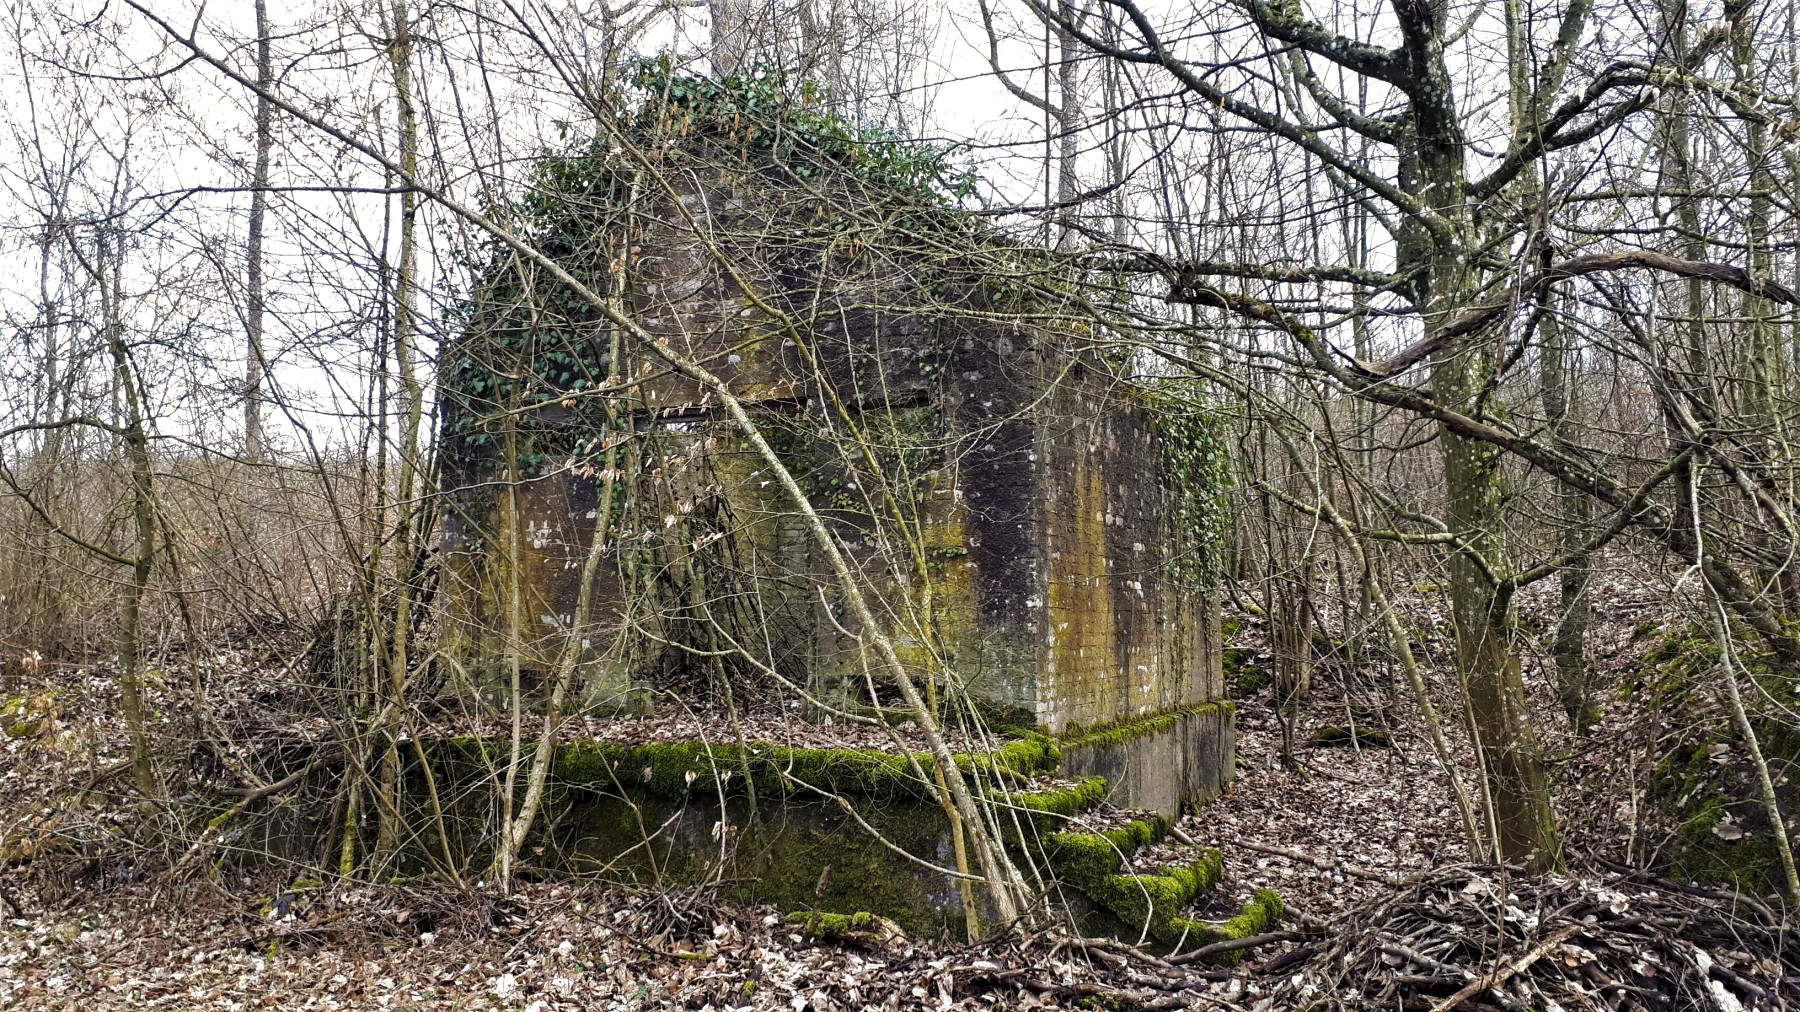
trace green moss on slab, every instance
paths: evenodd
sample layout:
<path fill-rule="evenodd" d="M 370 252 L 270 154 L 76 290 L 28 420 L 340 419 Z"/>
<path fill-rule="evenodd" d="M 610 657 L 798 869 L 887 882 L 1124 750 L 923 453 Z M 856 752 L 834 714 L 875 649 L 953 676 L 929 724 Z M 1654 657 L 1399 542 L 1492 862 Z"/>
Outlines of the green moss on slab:
<path fill-rule="evenodd" d="M 1074 728 L 1061 737 L 1062 748 L 1116 746 L 1141 738 L 1163 733 L 1174 728 L 1182 721 L 1192 717 L 1211 715 L 1229 721 L 1235 710 L 1235 703 L 1222 700 L 1187 704 L 1156 713 L 1112 722 L 1088 728 Z"/>
<path fill-rule="evenodd" d="M 1388 748 L 1392 746 L 1391 736 L 1387 731 L 1355 725 L 1345 726 L 1329 726 L 1321 728 L 1310 735 L 1304 744 L 1308 747 L 1375 747 Z"/>
<path fill-rule="evenodd" d="M 1128 934 L 1142 932 L 1162 946 L 1190 949 L 1224 940 L 1246 937 L 1271 930 L 1283 917 L 1286 909 L 1279 895 L 1272 890 L 1260 890 L 1236 917 L 1217 923 L 1182 917 L 1180 911 L 1222 878 L 1223 858 L 1218 849 L 1205 848 L 1191 864 L 1164 868 L 1148 874 L 1118 874 L 1125 857 L 1164 835 L 1168 824 L 1158 819 L 1134 821 L 1126 826 L 1102 833 L 1066 833 L 1053 835 L 1046 840 L 1045 854 L 1056 879 L 1080 891 Z"/>
<path fill-rule="evenodd" d="M 1042 817 L 1039 821 L 1054 826 L 1070 817 L 1093 808 L 1106 799 L 1109 786 L 1103 777 L 1087 777 L 1073 786 L 1015 794 L 1012 799 L 1018 807 Z"/>
<path fill-rule="evenodd" d="M 1058 879 L 1069 883 L 1086 892 L 1100 887 L 1104 879 L 1115 874 L 1126 857 L 1167 834 L 1168 823 L 1158 815 L 1147 819 L 1138 819 L 1118 828 L 1101 832 L 1056 833 L 1045 839 L 1045 855 L 1052 871 Z"/>
<path fill-rule="evenodd" d="M 1646 704 L 1681 731 L 1673 737 L 1653 768 L 1650 795 L 1657 807 L 1676 822 L 1676 830 L 1664 851 L 1671 876 L 1752 893 L 1776 893 L 1783 882 L 1775 842 L 1757 781 L 1748 764 L 1741 738 L 1718 702 L 1719 650 L 1713 631 L 1701 625 L 1673 628 L 1644 656 L 1644 669 L 1629 689 L 1646 695 Z M 1756 686 L 1744 692 L 1753 726 L 1776 783 L 1777 801 L 1789 812 L 1800 802 L 1800 733 L 1783 714 L 1800 705 L 1800 683 L 1754 643 L 1741 642 L 1736 657 Z"/>
<path fill-rule="evenodd" d="M 553 757 L 552 775 L 563 786 L 629 790 L 663 798 L 681 798 L 694 791 L 739 793 L 748 789 L 774 797 L 813 787 L 841 794 L 889 798 L 929 798 L 934 796 L 934 757 L 921 751 L 911 757 L 927 775 L 922 780 L 907 756 L 875 750 L 843 748 L 797 748 L 765 743 L 737 744 L 692 742 L 627 745 L 585 740 L 560 743 Z M 959 768 L 1022 778 L 1055 769 L 1062 759 L 1060 749 L 1052 738 L 1037 736 L 1009 743 L 987 754 L 955 756 Z M 428 750 L 452 777 L 480 776 L 504 763 L 507 744 L 504 739 L 461 736 L 434 743 Z"/>
<path fill-rule="evenodd" d="M 1208 848 L 1190 865 L 1169 867 L 1148 874 L 1106 874 L 1091 878 L 1085 883 L 1070 879 L 1089 899 L 1123 924 L 1128 932 L 1144 932 L 1163 945 L 1176 945 L 1182 938 L 1182 927 L 1177 924 L 1179 912 L 1204 891 L 1216 885 L 1222 875 L 1222 856 L 1218 850 Z M 1078 873 L 1087 874 L 1090 869 L 1081 869 Z"/>
<path fill-rule="evenodd" d="M 805 829 L 791 824 L 752 841 L 749 853 L 742 849 L 725 876 L 724 897 L 737 902 L 773 904 L 786 909 L 815 904 L 822 910 L 865 911 L 890 919 L 913 937 L 937 937 L 964 918 L 960 903 L 948 899 L 956 893 L 941 877 L 923 871 L 885 847 L 870 840 L 861 828 L 851 825 Z M 908 826 L 890 818 L 877 823 L 892 842 L 911 854 L 934 855 L 940 842 L 948 839 L 944 822 L 921 809 L 918 824 Z M 705 881 L 707 869 L 696 867 L 684 878 L 688 881 Z"/>
<path fill-rule="evenodd" d="M 1147 930 L 1150 937 L 1162 940 L 1172 919 L 1198 892 L 1187 887 L 1194 877 L 1161 874 L 1111 876 L 1099 888 L 1088 893 L 1089 898 L 1103 905 L 1132 931 Z"/>
<path fill-rule="evenodd" d="M 1061 748 L 1053 737 L 1030 731 L 1025 738 L 1005 745 L 991 753 L 992 764 L 998 769 L 1021 776 L 1052 772 L 1060 767 L 1063 757 Z M 960 762 L 967 757 L 958 757 Z"/>
<path fill-rule="evenodd" d="M 1118 874 L 1127 856 L 1165 836 L 1169 824 L 1158 815 L 1103 832 L 1059 833 L 1046 838 L 1044 853 L 1049 867 L 1055 878 L 1077 890 L 1131 932 L 1147 930 L 1151 937 L 1172 945 L 1177 934 L 1171 934 L 1171 926 L 1179 911 L 1206 889 L 1213 887 L 1221 878 L 1223 861 L 1219 850 L 1207 848 L 1189 865 L 1167 867 L 1148 874 Z"/>
<path fill-rule="evenodd" d="M 800 911 L 788 914 L 788 920 L 801 926 L 804 933 L 811 937 L 832 940 L 840 939 L 853 933 L 870 931 L 874 926 L 875 920 L 873 915 L 866 911 L 849 914 Z"/>
<path fill-rule="evenodd" d="M 1212 922 L 1182 917 L 1173 917 L 1168 928 L 1176 935 L 1167 942 L 1186 951 L 1221 942 L 1241 939 L 1268 932 L 1276 927 L 1285 915 L 1285 904 L 1279 894 L 1270 889 L 1260 889 L 1248 901 L 1240 914 L 1223 922 Z M 1234 964 L 1243 958 L 1245 949 L 1212 957 L 1208 961 L 1216 965 Z"/>

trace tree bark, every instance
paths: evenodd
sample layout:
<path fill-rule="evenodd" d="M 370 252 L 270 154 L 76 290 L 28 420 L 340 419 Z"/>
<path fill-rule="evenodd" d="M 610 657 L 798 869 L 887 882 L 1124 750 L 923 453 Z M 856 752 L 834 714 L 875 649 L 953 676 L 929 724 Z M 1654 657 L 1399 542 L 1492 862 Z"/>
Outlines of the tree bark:
<path fill-rule="evenodd" d="M 273 146 L 272 111 L 266 95 L 274 87 L 270 28 L 267 13 L 267 0 L 254 0 L 257 37 L 257 80 L 259 87 L 255 109 L 255 150 L 248 228 L 246 281 L 246 358 L 243 396 L 244 428 L 244 455 L 247 460 L 259 461 L 265 451 L 262 418 L 263 389 L 266 358 L 264 343 L 265 312 L 264 235 L 271 156 Z"/>

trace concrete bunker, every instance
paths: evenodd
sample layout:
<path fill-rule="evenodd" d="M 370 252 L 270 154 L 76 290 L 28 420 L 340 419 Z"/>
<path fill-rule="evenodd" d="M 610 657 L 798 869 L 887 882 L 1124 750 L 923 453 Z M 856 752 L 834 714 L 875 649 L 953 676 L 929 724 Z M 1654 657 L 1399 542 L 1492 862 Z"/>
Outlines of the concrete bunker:
<path fill-rule="evenodd" d="M 523 211 L 534 238 L 641 330 L 630 336 L 531 264 L 496 252 L 443 359 L 444 543 L 450 565 L 443 642 L 473 689 L 499 700 L 515 657 L 528 687 L 545 679 L 577 637 L 577 696 L 585 708 L 631 707 L 656 690 L 751 693 L 777 683 L 824 706 L 879 706 L 887 700 L 788 492 L 703 387 L 662 368 L 643 340 L 673 344 L 724 378 L 859 568 L 885 624 L 923 683 L 965 690 L 1004 725 L 1067 737 L 1066 769 L 1106 777 L 1120 804 L 1172 813 L 1223 788 L 1232 767 L 1231 720 L 1221 681 L 1217 601 L 1205 575 L 1210 539 L 1194 518 L 1217 499 L 1218 487 L 1171 464 L 1172 436 L 1053 255 L 1018 245 L 932 196 L 917 167 L 870 180 L 850 148 L 782 146 L 798 127 L 759 136 L 720 110 L 731 85 L 701 83 L 685 104 L 665 97 L 615 137 L 548 160 Z M 603 538 L 586 623 L 575 631 L 584 564 L 595 537 Z"/>

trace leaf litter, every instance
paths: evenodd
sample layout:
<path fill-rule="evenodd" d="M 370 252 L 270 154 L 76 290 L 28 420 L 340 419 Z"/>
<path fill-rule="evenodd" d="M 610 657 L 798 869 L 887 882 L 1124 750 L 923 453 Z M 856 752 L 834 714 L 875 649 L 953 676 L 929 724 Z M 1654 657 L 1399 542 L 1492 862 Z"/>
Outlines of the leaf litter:
<path fill-rule="evenodd" d="M 1281 761 L 1281 714 L 1264 699 L 1239 703 L 1237 782 L 1227 795 L 1179 821 L 1171 838 L 1131 856 L 1134 869 L 1185 863 L 1197 847 L 1218 846 L 1226 855 L 1224 880 L 1189 906 L 1189 916 L 1224 917 L 1260 888 L 1273 887 L 1289 902 L 1291 919 L 1228 970 L 1047 926 L 972 945 L 883 935 L 820 941 L 776 910 L 722 903 L 705 890 L 626 889 L 593 882 L 521 881 L 509 897 L 433 883 L 303 885 L 278 867 L 213 875 L 151 853 L 114 861 L 117 851 L 87 847 L 87 866 L 60 889 L 43 887 L 29 857 L 10 856 L 0 882 L 0 1008 L 66 1008 L 776 1009 L 1182 1008 L 1752 1009 L 1794 1007 L 1800 1000 L 1800 947 L 1784 914 L 1757 901 L 1663 880 L 1634 868 L 1657 827 L 1643 812 L 1619 828 L 1620 798 L 1642 795 L 1644 772 L 1627 730 L 1643 719 L 1629 704 L 1610 707 L 1600 732 L 1584 742 L 1554 736 L 1548 746 L 1572 751 L 1558 798 L 1579 871 L 1549 876 L 1471 863 L 1448 800 L 1448 788 L 1409 705 L 1365 709 L 1379 670 L 1340 680 L 1296 718 L 1295 741 L 1324 724 L 1367 723 L 1390 732 L 1393 747 L 1298 750 L 1304 772 Z M 0 749 L 0 784 L 6 789 L 0 847 L 47 833 L 93 845 L 137 817 L 96 790 L 125 757 L 112 673 L 101 667 L 61 671 L 40 728 Z M 233 741 L 288 740 L 328 730 L 299 720 L 252 661 L 223 652 L 213 670 L 241 670 L 254 688 L 208 700 Z M 641 717 L 582 719 L 572 733 L 608 742 L 731 740 L 725 715 L 670 706 Z M 768 708 L 740 716 L 747 736 L 795 744 L 891 749 L 889 731 L 861 724 L 816 725 Z M 1603 612 L 1594 634 L 1598 664 L 1626 678 L 1640 651 L 1625 627 L 1642 609 Z M 152 702 L 177 728 L 194 728 L 195 701 L 177 676 L 152 683 Z M 269 761 L 269 750 L 233 746 L 210 758 L 217 781 L 240 782 Z M 1443 630 L 1426 621 L 1418 648 L 1442 685 L 1449 650 Z M 1540 727 L 1555 728 L 1540 657 L 1525 668 Z M 496 725 L 463 715 L 440 714 L 420 733 L 483 733 Z M 1474 753 L 1453 723 L 1448 729 L 1462 773 L 1474 778 Z M 1108 808 L 1089 814 L 1088 830 L 1115 826 L 1141 814 Z M 89 785 L 89 805 L 58 804 L 70 785 Z M 913 749 L 921 739 L 902 725 L 901 745 Z"/>

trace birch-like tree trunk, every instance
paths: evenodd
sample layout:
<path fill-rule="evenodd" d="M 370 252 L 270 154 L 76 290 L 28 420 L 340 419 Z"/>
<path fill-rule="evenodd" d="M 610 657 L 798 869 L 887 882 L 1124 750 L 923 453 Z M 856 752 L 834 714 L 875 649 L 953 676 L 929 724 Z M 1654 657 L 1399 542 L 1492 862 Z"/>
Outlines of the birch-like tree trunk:
<path fill-rule="evenodd" d="M 406 188 L 399 195 L 398 245 L 391 292 L 392 348 L 400 395 L 399 430 L 394 528 L 396 593 L 386 644 L 387 661 L 380 708 L 387 714 L 381 780 L 384 802 L 377 843 L 377 857 L 390 857 L 398 844 L 401 829 L 399 736 L 404 723 L 414 600 L 414 588 L 420 556 L 415 520 L 424 390 L 417 376 L 416 273 L 416 244 L 417 194 Z M 419 173 L 419 140 L 412 73 L 413 39 L 407 0 L 392 0 L 387 55 L 395 99 L 400 169 L 409 178 Z"/>
<path fill-rule="evenodd" d="M 267 358 L 264 343 L 266 304 L 265 290 L 264 239 L 273 138 L 272 113 L 266 94 L 274 87 L 271 36 L 266 0 L 255 0 L 258 93 L 255 99 L 255 148 L 248 227 L 245 305 L 246 355 L 243 397 L 244 457 L 252 461 L 260 460 L 264 451 L 262 409 Z"/>

